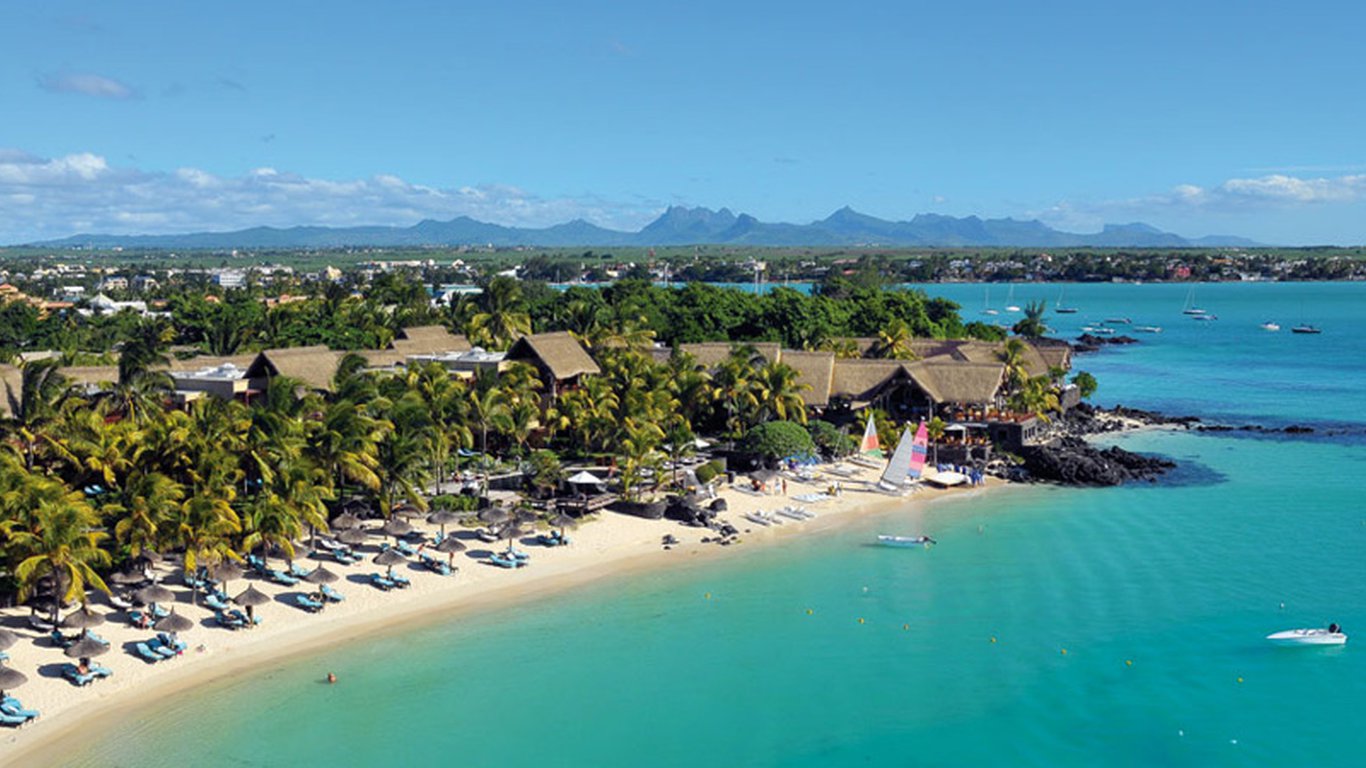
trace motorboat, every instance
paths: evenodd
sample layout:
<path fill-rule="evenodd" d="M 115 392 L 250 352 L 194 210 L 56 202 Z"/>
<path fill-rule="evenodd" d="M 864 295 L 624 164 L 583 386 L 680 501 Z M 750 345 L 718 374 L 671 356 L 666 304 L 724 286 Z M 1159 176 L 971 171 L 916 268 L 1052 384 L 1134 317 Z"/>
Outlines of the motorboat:
<path fill-rule="evenodd" d="M 1281 326 L 1277 323 L 1272 321 L 1268 321 L 1260 324 L 1260 328 L 1265 331 L 1275 332 L 1281 330 Z"/>
<path fill-rule="evenodd" d="M 1299 334 L 1319 334 L 1323 332 L 1315 326 L 1306 324 L 1293 327 L 1292 329 L 1292 333 Z"/>
<path fill-rule="evenodd" d="M 1138 325 L 1132 328 L 1135 332 L 1152 333 L 1160 333 L 1164 330 L 1160 326 Z"/>
<path fill-rule="evenodd" d="M 1265 638 L 1276 645 L 1308 645 L 1315 646 L 1344 645 L 1347 641 L 1347 635 L 1339 630 L 1332 631 L 1336 626 L 1329 628 L 1304 628 L 1287 630 L 1271 634 Z"/>
<path fill-rule="evenodd" d="M 1104 322 L 1111 324 L 1131 324 L 1131 319 L 1127 317 L 1117 317 L 1115 318 L 1107 318 Z"/>
<path fill-rule="evenodd" d="M 1202 310 L 1199 314 L 1192 314 L 1191 319 L 1198 321 L 1215 321 L 1218 319 L 1216 315 L 1207 313 Z"/>
<path fill-rule="evenodd" d="M 878 545 L 897 548 L 924 548 L 937 543 L 935 540 L 927 536 L 878 535 L 877 539 Z"/>
<path fill-rule="evenodd" d="M 767 519 L 755 513 L 747 513 L 743 515 L 743 518 L 752 522 L 766 527 L 772 524 Z"/>

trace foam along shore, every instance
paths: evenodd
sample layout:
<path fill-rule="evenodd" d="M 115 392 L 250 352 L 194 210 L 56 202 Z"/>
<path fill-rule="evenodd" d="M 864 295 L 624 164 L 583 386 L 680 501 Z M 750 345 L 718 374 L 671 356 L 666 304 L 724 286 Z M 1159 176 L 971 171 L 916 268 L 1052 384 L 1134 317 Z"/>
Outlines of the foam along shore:
<path fill-rule="evenodd" d="M 79 688 L 62 677 L 60 667 L 71 660 L 44 633 L 30 628 L 28 607 L 0 610 L 0 624 L 22 636 L 11 649 L 8 665 L 25 673 L 28 683 L 7 692 L 43 714 L 28 727 L 0 732 L 0 765 L 59 763 L 63 739 L 80 726 L 83 740 L 126 718 L 130 709 L 229 674 L 353 640 L 357 637 L 447 619 L 458 611 L 490 609 L 559 592 L 591 581 L 743 550 L 749 545 L 777 542 L 804 531 L 822 530 L 857 517 L 933 498 L 969 494 L 982 488 L 922 489 L 909 496 L 896 497 L 872 489 L 881 469 L 844 464 L 840 475 L 819 472 L 815 481 L 788 480 L 788 495 L 757 495 L 726 486 L 717 493 L 729 507 L 717 517 L 740 530 L 742 546 L 725 548 L 701 542 L 717 536 L 713 530 L 604 512 L 567 532 L 572 544 L 554 548 L 522 543 L 517 547 L 531 555 L 530 567 L 505 570 L 480 561 L 483 556 L 506 547 L 506 542 L 488 545 L 469 537 L 469 551 L 456 554 L 454 574 L 443 577 L 411 561 L 394 569 L 411 579 L 411 588 L 382 591 L 369 583 L 369 575 L 386 569 L 371 562 L 383 537 L 377 535 L 359 550 L 365 559 L 351 566 L 309 556 L 301 548 L 296 563 L 311 570 L 321 563 L 342 578 L 332 585 L 346 598 L 315 614 L 294 605 L 294 595 L 316 589 L 311 585 L 283 586 L 249 575 L 229 583 L 229 595 L 239 594 L 251 584 L 271 598 L 254 611 L 261 623 L 256 628 L 233 631 L 217 626 L 211 609 L 190 604 L 190 588 L 183 586 L 178 566 L 160 565 L 157 570 L 160 581 L 175 593 L 174 610 L 194 622 L 195 627 L 178 635 L 188 646 L 181 656 L 150 664 L 136 656 L 136 644 L 155 637 L 154 630 L 131 627 L 123 611 L 109 607 L 102 594 L 92 600 L 92 610 L 106 614 L 109 621 L 94 630 L 112 645 L 97 661 L 112 670 L 114 675 Z M 745 515 L 800 504 L 791 497 L 822 493 L 838 481 L 844 489 L 837 497 L 803 505 L 816 516 L 803 522 L 781 516 L 782 525 L 759 526 Z M 918 514 L 898 533 L 920 533 Z M 669 533 L 678 541 L 665 552 L 660 541 Z M 317 672 L 320 680 L 330 672 L 321 660 Z M 987 488 L 1005 484 L 988 477 Z M 434 534 L 437 526 L 420 525 Z"/>

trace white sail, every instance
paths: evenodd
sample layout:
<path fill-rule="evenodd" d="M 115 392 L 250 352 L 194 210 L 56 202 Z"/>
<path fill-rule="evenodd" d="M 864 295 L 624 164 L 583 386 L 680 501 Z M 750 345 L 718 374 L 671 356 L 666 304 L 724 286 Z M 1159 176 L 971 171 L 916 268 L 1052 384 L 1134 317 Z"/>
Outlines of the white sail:
<path fill-rule="evenodd" d="M 910 471 L 914 452 L 914 432 L 910 425 L 907 425 L 888 464 L 883 473 L 880 483 L 898 489 L 903 487 Z"/>

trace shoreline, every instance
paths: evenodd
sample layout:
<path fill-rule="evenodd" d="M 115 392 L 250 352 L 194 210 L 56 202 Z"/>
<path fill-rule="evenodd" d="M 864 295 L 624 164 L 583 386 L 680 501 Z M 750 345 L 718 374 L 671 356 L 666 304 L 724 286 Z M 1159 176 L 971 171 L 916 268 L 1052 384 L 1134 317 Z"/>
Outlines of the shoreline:
<path fill-rule="evenodd" d="M 801 536 L 832 529 L 906 504 L 916 504 L 915 519 L 919 523 L 925 505 L 953 499 L 971 500 L 1013 485 L 991 477 L 983 488 L 924 489 L 900 498 L 848 486 L 843 497 L 808 506 L 818 516 L 764 529 L 743 519 L 742 514 L 793 504 L 790 495 L 752 496 L 727 487 L 720 494 L 730 506 L 719 518 L 741 529 L 743 543 L 727 547 L 700 543 L 714 531 L 687 527 L 665 520 L 646 520 L 608 512 L 571 533 L 571 546 L 552 549 L 530 547 L 534 564 L 526 570 L 504 571 L 461 557 L 459 573 L 447 578 L 422 569 L 407 591 L 385 593 L 344 578 L 377 569 L 367 562 L 345 568 L 329 561 L 328 568 L 344 577 L 337 585 L 349 599 L 315 615 L 281 603 L 278 596 L 299 590 L 245 577 L 233 583 L 230 593 L 240 592 L 249 582 L 278 598 L 260 611 L 262 627 L 239 632 L 199 626 L 180 635 L 190 646 L 183 657 L 149 665 L 123 651 L 124 644 L 149 638 L 153 632 L 110 622 L 96 630 L 115 646 L 100 661 L 115 670 L 115 676 L 82 689 L 40 672 L 15 693 L 26 705 L 44 712 L 36 723 L 7 733 L 0 751 L 0 766 L 36 760 L 41 764 L 55 764 L 63 752 L 64 739 L 79 728 L 84 739 L 100 738 L 132 713 L 143 712 L 193 688 L 221 680 L 243 670 L 277 666 L 331 646 L 545 599 L 575 588 L 643 572 L 702 565 L 749 551 L 747 546 L 768 547 Z M 14 665 L 26 670 L 67 661 L 51 645 L 22 642 L 11 649 Z M 24 620 L 27 608 L 0 610 L 4 623 L 29 638 L 37 635 Z M 881 470 L 859 467 L 853 478 L 840 478 L 847 486 L 876 479 Z M 176 602 L 178 612 L 197 619 L 209 614 L 206 609 Z M 669 551 L 663 551 L 660 539 L 668 532 L 681 541 Z M 794 481 L 797 494 L 808 489 Z"/>

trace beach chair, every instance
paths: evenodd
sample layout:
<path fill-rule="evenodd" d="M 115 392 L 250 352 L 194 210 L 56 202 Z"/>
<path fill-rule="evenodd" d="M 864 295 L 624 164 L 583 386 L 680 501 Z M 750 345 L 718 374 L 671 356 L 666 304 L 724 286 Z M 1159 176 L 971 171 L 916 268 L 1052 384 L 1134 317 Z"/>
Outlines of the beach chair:
<path fill-rule="evenodd" d="M 166 633 L 158 633 L 157 638 L 163 646 L 170 648 L 178 653 L 182 653 L 186 650 L 188 646 L 186 642 L 173 637 Z"/>
<path fill-rule="evenodd" d="M 411 586 L 411 582 L 408 577 L 398 573 L 394 573 L 387 578 L 396 586 L 400 588 L 406 588 Z"/>
<path fill-rule="evenodd" d="M 510 548 L 503 553 L 504 555 L 522 562 L 530 561 L 530 554 L 524 551 L 513 548 Z"/>
<path fill-rule="evenodd" d="M 33 612 L 28 618 L 29 625 L 34 629 L 41 632 L 48 632 L 53 631 L 57 628 L 53 623 Z"/>
<path fill-rule="evenodd" d="M 157 663 L 166 659 L 167 657 L 153 649 L 147 642 L 137 642 L 134 647 L 136 654 L 145 661 L 149 663 Z"/>
<path fill-rule="evenodd" d="M 265 561 L 261 558 L 253 554 L 248 554 L 245 559 L 248 566 L 260 574 L 265 575 L 268 570 Z"/>
<path fill-rule="evenodd" d="M 292 576 L 282 571 L 276 569 L 272 569 L 266 572 L 270 581 L 286 586 L 294 586 L 299 583 L 299 579 Z"/>
<path fill-rule="evenodd" d="M 30 718 L 14 715 L 7 714 L 0 710 L 0 725 L 15 727 L 20 727 L 30 722 Z"/>
<path fill-rule="evenodd" d="M 0 702 L 0 714 L 11 717 L 17 717 L 22 718 L 26 721 L 34 720 L 40 716 L 40 712 L 37 710 L 23 708 L 21 704 L 17 700 L 12 697 L 6 697 L 3 702 Z"/>
<path fill-rule="evenodd" d="M 232 609 L 226 613 L 232 619 L 237 622 L 240 626 L 245 627 L 255 625 L 259 625 L 261 621 L 260 617 L 255 617 L 254 620 L 248 618 L 246 614 L 239 609 Z"/>
<path fill-rule="evenodd" d="M 99 678 L 101 679 L 111 677 L 113 674 L 113 670 L 98 664 L 92 664 L 90 674 L 95 678 Z"/>
<path fill-rule="evenodd" d="M 229 604 L 216 593 L 211 593 L 205 596 L 203 603 L 205 607 L 215 611 L 222 611 L 230 608 Z"/>
<path fill-rule="evenodd" d="M 520 567 L 524 565 L 524 561 L 519 560 L 515 558 L 505 556 L 499 553 L 495 553 L 487 557 L 486 562 L 502 568 L 512 569 Z"/>
<path fill-rule="evenodd" d="M 159 605 L 156 603 L 150 603 L 148 606 L 148 613 L 156 619 L 161 619 L 167 617 L 170 613 L 170 609 Z"/>
<path fill-rule="evenodd" d="M 297 563 L 292 562 L 290 565 L 289 575 L 296 578 L 301 579 L 305 577 L 309 574 L 309 570 Z"/>
<path fill-rule="evenodd" d="M 223 627 L 234 631 L 245 626 L 245 621 L 238 620 L 232 613 L 227 610 L 219 610 L 215 615 L 215 619 L 218 624 Z"/>
<path fill-rule="evenodd" d="M 88 674 L 81 674 L 76 665 L 68 663 L 62 666 L 62 675 L 71 682 L 76 685 L 82 687 L 87 686 L 99 676 L 93 669 Z"/>
<path fill-rule="evenodd" d="M 153 652 L 159 655 L 165 659 L 169 659 L 174 658 L 179 655 L 174 649 L 166 645 L 158 638 L 154 638 L 145 642 L 145 645 Z"/>
<path fill-rule="evenodd" d="M 415 556 L 418 551 L 414 546 L 403 540 L 399 540 L 395 546 L 395 548 L 406 556 L 411 557 Z"/>
<path fill-rule="evenodd" d="M 295 604 L 302 609 L 311 613 L 315 613 L 321 610 L 324 605 L 322 602 L 316 601 L 303 594 L 296 594 L 294 600 Z"/>
<path fill-rule="evenodd" d="M 346 597 L 329 585 L 320 585 L 320 592 L 326 600 L 333 602 L 342 602 Z"/>
<path fill-rule="evenodd" d="M 384 577 L 384 575 L 377 573 L 375 573 L 370 575 L 370 580 L 373 586 L 385 591 L 391 590 L 396 586 L 394 582 Z"/>

